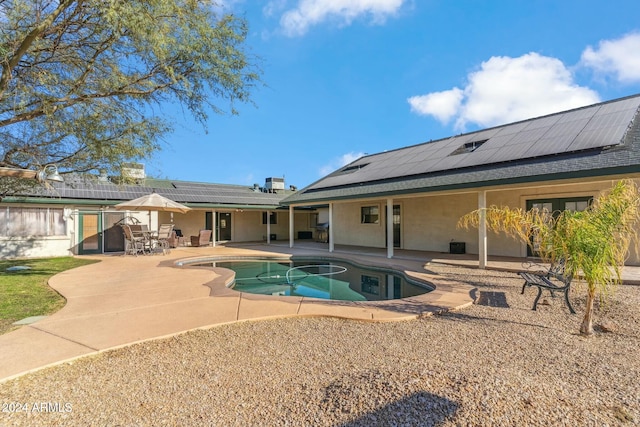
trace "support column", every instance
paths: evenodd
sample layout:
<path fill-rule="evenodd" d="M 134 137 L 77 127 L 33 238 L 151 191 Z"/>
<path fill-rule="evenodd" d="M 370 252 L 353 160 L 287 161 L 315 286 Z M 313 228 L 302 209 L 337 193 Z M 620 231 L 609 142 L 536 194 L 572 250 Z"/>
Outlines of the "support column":
<path fill-rule="evenodd" d="M 328 232 L 329 246 L 329 252 L 334 252 L 335 246 L 334 248 L 333 228 L 334 230 L 333 223 L 333 203 L 329 203 L 329 228 Z"/>
<path fill-rule="evenodd" d="M 217 223 L 217 217 L 216 219 L 217 214 L 216 210 L 212 210 L 212 246 L 215 247 L 216 245 L 216 241 Z"/>
<path fill-rule="evenodd" d="M 270 238 L 271 232 L 270 234 L 271 229 L 270 224 L 270 213 L 271 213 L 268 209 L 266 212 L 266 241 L 268 245 L 271 243 Z"/>
<path fill-rule="evenodd" d="M 393 258 L 394 252 L 393 237 L 394 239 L 393 232 L 393 199 L 389 198 L 388 197 L 386 207 L 386 236 L 387 254 L 387 258 Z"/>
<path fill-rule="evenodd" d="M 291 204 L 291 206 L 289 206 L 289 242 L 290 248 L 294 248 L 294 208 Z"/>
<path fill-rule="evenodd" d="M 480 191 L 478 194 L 478 208 L 480 211 L 480 215 L 478 229 L 478 239 L 479 269 L 485 269 L 487 265 L 487 238 L 486 215 L 486 191 Z"/>

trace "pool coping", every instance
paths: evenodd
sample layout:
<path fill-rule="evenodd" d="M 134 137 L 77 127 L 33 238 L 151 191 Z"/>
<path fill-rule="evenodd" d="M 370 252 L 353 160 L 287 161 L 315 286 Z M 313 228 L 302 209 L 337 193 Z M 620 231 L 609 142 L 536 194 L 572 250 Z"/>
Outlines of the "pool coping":
<path fill-rule="evenodd" d="M 445 279 L 435 274 L 415 271 L 396 264 L 382 266 L 380 258 L 365 260 L 349 256 L 306 254 L 280 254 L 259 256 L 251 255 L 239 256 L 229 255 L 203 256 L 184 258 L 175 261 L 174 265 L 179 268 L 197 268 L 212 269 L 219 276 L 204 284 L 210 288 L 210 297 L 234 297 L 264 303 L 272 302 L 276 303 L 297 304 L 298 308 L 293 316 L 324 316 L 366 321 L 399 321 L 415 319 L 451 311 L 460 310 L 473 304 L 475 288 L 459 282 Z M 392 271 L 403 276 L 406 280 L 428 286 L 431 290 L 425 294 L 399 299 L 372 301 L 354 301 L 332 300 L 301 296 L 263 295 L 237 291 L 229 287 L 235 278 L 235 273 L 231 270 L 221 267 L 195 266 L 200 262 L 233 261 L 237 260 L 294 261 L 298 259 L 311 259 L 325 261 L 345 262 L 360 267 L 383 271 Z"/>

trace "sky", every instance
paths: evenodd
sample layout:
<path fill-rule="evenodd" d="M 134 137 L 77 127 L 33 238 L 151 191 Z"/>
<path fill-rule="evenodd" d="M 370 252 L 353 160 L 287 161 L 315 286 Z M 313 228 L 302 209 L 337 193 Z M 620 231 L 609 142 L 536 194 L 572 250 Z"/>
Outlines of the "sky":
<path fill-rule="evenodd" d="M 245 185 L 264 184 L 267 177 L 284 178 L 286 187 L 303 188 L 364 154 L 372 154 L 640 93 L 640 2 L 636 0 L 490 0 L 460 1 L 444 0 L 226 0 L 222 5 L 226 11 L 246 18 L 250 29 L 245 51 L 258 58 L 263 83 L 252 91 L 253 104 L 235 104 L 240 114 L 211 114 L 205 128 L 173 104 L 162 108 L 172 119 L 175 131 L 165 138 L 165 149 L 145 165 L 148 175 L 176 180 Z M 217 102 L 223 109 L 229 106 L 225 101 Z"/>

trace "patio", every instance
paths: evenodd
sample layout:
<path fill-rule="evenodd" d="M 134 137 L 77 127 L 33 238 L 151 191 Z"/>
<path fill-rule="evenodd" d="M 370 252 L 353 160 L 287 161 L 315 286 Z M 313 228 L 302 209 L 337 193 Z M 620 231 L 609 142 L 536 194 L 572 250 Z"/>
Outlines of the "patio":
<path fill-rule="evenodd" d="M 50 280 L 50 285 L 67 298 L 67 305 L 55 314 L 0 337 L 0 346 L 3 350 L 0 360 L 0 381 L 51 365 L 138 342 L 179 334 L 186 331 L 240 321 L 297 316 L 330 316 L 369 321 L 392 321 L 413 319 L 439 312 L 459 309 L 472 304 L 474 295 L 470 286 L 440 279 L 429 271 L 429 263 L 438 263 L 471 266 L 478 265 L 473 255 L 456 255 L 406 251 L 396 251 L 397 258 L 387 259 L 383 250 L 347 247 L 337 247 L 334 256 L 364 263 L 391 267 L 436 284 L 436 291 L 409 299 L 363 303 L 319 300 L 299 297 L 282 298 L 238 293 L 223 286 L 231 278 L 223 272 L 205 268 L 180 268 L 173 265 L 177 259 L 221 256 L 329 255 L 325 244 L 306 242 L 291 249 L 284 245 L 252 244 L 198 248 L 180 247 L 165 256 L 94 256 L 102 262 L 61 273 Z M 522 270 L 521 259 L 490 259 L 490 268 L 505 270 Z M 626 268 L 624 273 L 630 281 L 638 278 L 637 268 Z"/>

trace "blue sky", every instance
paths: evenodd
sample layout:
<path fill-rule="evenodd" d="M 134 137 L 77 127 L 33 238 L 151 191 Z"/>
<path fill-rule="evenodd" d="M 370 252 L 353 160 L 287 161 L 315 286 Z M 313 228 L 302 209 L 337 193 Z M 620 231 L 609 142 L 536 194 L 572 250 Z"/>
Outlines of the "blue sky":
<path fill-rule="evenodd" d="M 162 109 L 175 117 L 175 132 L 166 138 L 167 145 L 161 154 L 146 164 L 147 173 L 162 178 L 243 185 L 264 184 L 265 177 L 284 177 L 286 184 L 302 188 L 357 157 L 497 125 L 640 93 L 640 2 L 633 0 L 444 1 L 429 0 L 322 0 L 224 1 L 225 10 L 245 16 L 251 26 L 246 48 L 260 59 L 264 85 L 253 90 L 254 105 L 238 104 L 239 116 L 210 114 L 207 130 L 169 105 Z"/>

